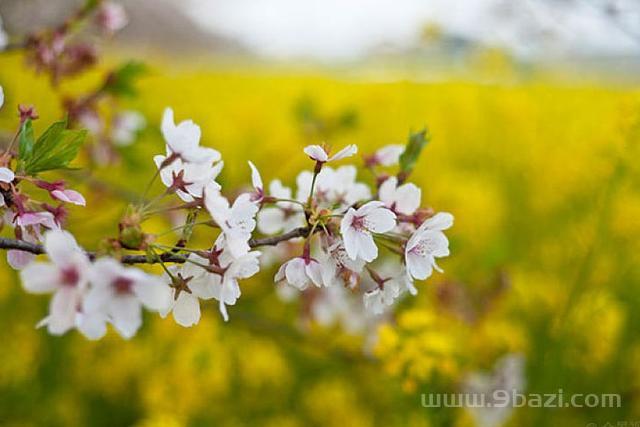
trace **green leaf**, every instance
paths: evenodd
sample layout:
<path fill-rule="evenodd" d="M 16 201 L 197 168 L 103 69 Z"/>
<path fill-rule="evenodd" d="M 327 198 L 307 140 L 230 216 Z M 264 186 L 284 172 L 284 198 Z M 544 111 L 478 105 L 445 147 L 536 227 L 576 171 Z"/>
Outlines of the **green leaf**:
<path fill-rule="evenodd" d="M 20 133 L 19 143 L 18 156 L 19 161 L 23 162 L 27 161 L 32 154 L 33 149 L 35 142 L 34 132 L 31 119 L 26 119 L 22 125 Z"/>
<path fill-rule="evenodd" d="M 411 174 L 420 155 L 423 149 L 431 139 L 427 129 L 425 128 L 420 131 L 410 134 L 408 142 L 404 151 L 400 157 L 399 161 L 400 165 L 400 171 L 399 176 L 401 181 L 404 181 Z"/>
<path fill-rule="evenodd" d="M 136 80 L 147 72 L 147 68 L 142 62 L 131 61 L 126 63 L 112 73 L 105 87 L 105 91 L 116 96 L 127 96 L 131 97 L 136 95 L 137 93 L 135 86 Z"/>
<path fill-rule="evenodd" d="M 70 163 L 77 155 L 81 145 L 86 137 L 87 130 L 74 130 L 66 129 L 67 124 L 66 120 L 55 122 L 44 132 L 33 146 L 31 154 L 24 162 L 24 168 L 25 172 L 31 175 L 50 170 L 67 168 Z"/>

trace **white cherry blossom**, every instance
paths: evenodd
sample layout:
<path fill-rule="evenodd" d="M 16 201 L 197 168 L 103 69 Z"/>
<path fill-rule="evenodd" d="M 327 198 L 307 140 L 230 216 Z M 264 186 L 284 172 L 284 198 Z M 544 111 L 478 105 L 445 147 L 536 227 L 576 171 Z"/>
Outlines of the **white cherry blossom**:
<path fill-rule="evenodd" d="M 97 135 L 101 133 L 104 127 L 103 121 L 96 111 L 89 109 L 85 109 L 80 112 L 77 119 L 79 123 L 93 135 Z"/>
<path fill-rule="evenodd" d="M 113 142 L 117 145 L 122 147 L 131 145 L 135 141 L 137 133 L 146 127 L 146 120 L 144 116 L 137 111 L 130 110 L 128 111 L 123 111 L 118 114 L 113 121 L 112 136 Z"/>
<path fill-rule="evenodd" d="M 155 311 L 166 310 L 171 303 L 171 289 L 160 278 L 146 273 L 140 269 L 124 267 L 117 261 L 111 258 L 101 258 L 91 265 L 89 276 L 91 287 L 87 294 L 83 304 L 83 312 L 92 313 L 98 312 L 104 314 L 103 319 L 112 323 L 115 328 L 122 337 L 126 339 L 133 337 L 142 324 L 142 307 Z"/>
<path fill-rule="evenodd" d="M 405 150 L 405 145 L 393 144 L 392 145 L 388 145 L 377 150 L 374 154 L 373 161 L 377 164 L 384 166 L 392 166 L 398 163 L 400 156 Z"/>
<path fill-rule="evenodd" d="M 358 209 L 350 208 L 342 219 L 340 228 L 344 243 L 345 249 L 349 257 L 354 260 L 360 258 L 367 262 L 373 261 L 378 255 L 378 249 L 371 233 L 384 233 L 393 229 L 396 224 L 396 217 L 394 213 L 385 207 L 383 203 L 379 201 L 372 201 L 365 204 Z"/>
<path fill-rule="evenodd" d="M 404 292 L 408 291 L 413 295 L 416 290 L 411 279 L 408 275 L 405 266 L 396 260 L 385 258 L 375 266 L 375 269 L 370 267 L 367 275 L 364 275 L 360 285 L 365 291 L 363 298 L 364 306 L 367 311 L 375 315 L 381 314 L 388 310 Z"/>
<path fill-rule="evenodd" d="M 287 283 L 300 290 L 305 290 L 311 283 L 319 287 L 323 285 L 322 276 L 322 271 L 321 266 L 317 260 L 309 257 L 296 257 L 284 263 L 279 269 L 273 280 L 277 283 L 286 280 Z"/>
<path fill-rule="evenodd" d="M 334 182 L 334 170 L 329 167 L 324 167 L 317 176 L 314 189 L 314 198 L 318 203 L 320 205 L 329 205 L 332 195 L 331 193 Z M 296 184 L 297 188 L 296 193 L 296 200 L 303 203 L 307 201 L 310 193 L 313 177 L 313 173 L 309 171 L 301 171 L 296 178 Z"/>
<path fill-rule="evenodd" d="M 176 191 L 176 195 L 186 202 L 190 202 L 197 198 L 202 198 L 205 187 L 210 186 L 217 190 L 221 189 L 219 185 L 215 180 L 224 166 L 224 162 L 220 161 L 212 165 L 209 163 L 194 163 L 186 162 L 179 158 L 173 160 L 169 165 L 162 166 L 168 156 L 156 155 L 153 159 L 160 171 L 160 177 L 163 184 L 169 188 L 173 187 Z"/>
<path fill-rule="evenodd" d="M 96 16 L 96 22 L 103 31 L 109 34 L 113 34 L 124 28 L 129 22 L 125 9 L 121 4 L 111 1 L 101 2 L 100 7 Z"/>
<path fill-rule="evenodd" d="M 514 398 L 518 393 L 522 393 L 526 386 L 525 358 L 521 353 L 508 353 L 496 361 L 492 372 L 475 371 L 463 378 L 461 391 L 467 394 L 482 397 L 482 401 L 488 404 L 482 405 L 465 404 L 465 408 L 470 414 L 476 425 L 480 427 L 499 427 L 507 424 L 517 404 Z M 502 391 L 509 389 L 510 393 L 504 393 L 505 398 L 497 398 L 497 390 Z"/>
<path fill-rule="evenodd" d="M 256 225 L 255 217 L 259 208 L 256 204 L 251 201 L 251 195 L 247 193 L 240 194 L 231 207 L 229 201 L 214 188 L 207 187 L 205 190 L 205 206 L 222 231 L 225 237 L 225 242 L 233 257 L 239 257 L 249 252 L 250 248 L 248 242 Z"/>
<path fill-rule="evenodd" d="M 190 327 L 198 323 L 201 316 L 200 303 L 199 299 L 206 300 L 214 298 L 214 290 L 204 282 L 198 279 L 206 273 L 205 269 L 190 262 L 185 262 L 181 268 L 173 267 L 169 269 L 172 274 L 180 283 L 185 285 L 188 289 L 179 289 L 174 287 L 171 291 L 171 295 L 170 304 L 160 311 L 160 315 L 164 318 L 171 312 L 176 323 L 184 327 Z M 191 253 L 188 258 L 191 261 L 199 262 L 205 259 Z M 166 274 L 162 277 L 165 283 L 172 283 L 172 279 Z"/>
<path fill-rule="evenodd" d="M 200 146 L 201 131 L 199 126 L 190 120 L 185 120 L 176 125 L 174 121 L 174 114 L 172 108 L 166 108 L 163 116 L 161 128 L 170 155 L 173 154 L 179 157 L 184 161 L 192 163 L 209 163 L 219 161 L 221 157 L 220 153 L 214 149 Z"/>
<path fill-rule="evenodd" d="M 44 237 L 44 248 L 52 263 L 33 262 L 20 272 L 22 283 L 26 291 L 32 293 L 53 293 L 48 316 L 41 324 L 46 324 L 50 333 L 56 335 L 63 334 L 76 325 L 76 317 L 78 310 L 82 305 L 82 300 L 88 283 L 90 262 L 87 256 L 77 244 L 74 238 L 70 233 L 60 230 L 53 230 L 46 233 Z"/>
<path fill-rule="evenodd" d="M 357 169 L 351 165 L 346 165 L 333 170 L 329 169 L 329 174 L 332 175 L 330 198 L 333 203 L 337 203 L 344 207 L 349 206 L 359 201 L 366 200 L 371 198 L 371 192 L 369 187 L 365 184 L 356 181 Z"/>
<path fill-rule="evenodd" d="M 224 270 L 222 274 L 207 271 L 200 266 L 190 263 L 185 264 L 182 270 L 182 277 L 189 280 L 187 285 L 191 291 L 190 295 L 179 296 L 175 303 L 179 310 L 178 315 L 174 310 L 174 317 L 178 323 L 184 326 L 189 326 L 198 322 L 200 315 L 199 298 L 204 300 L 214 298 L 219 302 L 219 310 L 225 321 L 228 321 L 227 305 L 234 305 L 242 293 L 237 280 L 249 278 L 259 272 L 259 251 L 251 251 L 237 258 L 233 257 L 228 251 L 224 239 L 224 235 L 220 235 L 214 248 L 216 261 L 216 266 Z M 188 259 L 201 265 L 210 265 L 210 260 L 191 253 Z"/>
<path fill-rule="evenodd" d="M 220 264 L 225 270 L 220 287 L 214 287 L 214 298 L 218 300 L 220 312 L 226 322 L 229 318 L 226 307 L 228 305 L 234 305 L 241 294 L 240 288 L 238 282 L 239 279 L 246 279 L 258 273 L 260 268 L 259 258 L 261 254 L 259 251 L 251 251 L 239 257 L 234 257 L 230 254 L 223 252 L 220 258 Z M 216 245 L 216 247 L 224 247 L 223 238 L 219 238 L 220 246 Z"/>
<path fill-rule="evenodd" d="M 379 198 L 388 208 L 395 212 L 406 215 L 411 215 L 420 207 L 421 197 L 421 190 L 414 183 L 406 183 L 398 186 L 398 181 L 396 177 L 392 176 L 383 182 L 379 189 Z"/>
<path fill-rule="evenodd" d="M 382 288 L 378 287 L 370 291 L 365 292 L 363 299 L 365 309 L 376 315 L 382 314 L 387 308 L 392 305 L 399 296 L 401 287 L 398 281 L 392 279 L 385 282 Z"/>
<path fill-rule="evenodd" d="M 279 201 L 273 206 L 264 207 L 257 216 L 258 229 L 265 234 L 274 234 L 282 231 L 286 232 L 304 225 L 304 214 L 302 208 L 299 204 L 285 201 Z M 278 199 L 292 199 L 292 191 L 290 188 L 283 186 L 280 180 L 273 180 L 269 185 L 269 196 Z"/>
<path fill-rule="evenodd" d="M 352 156 L 357 153 L 357 145 L 352 144 L 345 147 L 341 150 L 334 154 L 333 156 L 329 157 L 329 153 L 325 147 L 318 145 L 310 145 L 304 148 L 304 153 L 306 154 L 313 160 L 323 163 L 340 160 Z"/>
<path fill-rule="evenodd" d="M 358 282 L 360 277 L 359 273 L 363 270 L 365 263 L 362 259 L 352 260 L 348 255 L 345 249 L 342 239 L 331 239 L 327 238 L 327 242 L 325 242 L 323 251 L 320 252 L 319 260 L 321 267 L 322 279 L 324 286 L 335 286 L 350 287 Z"/>
<path fill-rule="evenodd" d="M 324 167 L 317 176 L 314 189 L 314 199 L 319 206 L 328 207 L 337 204 L 343 208 L 351 205 L 359 201 L 371 198 L 371 192 L 368 186 L 363 183 L 356 182 L 357 169 L 351 165 L 346 165 L 335 169 L 328 167 Z M 296 180 L 297 187 L 296 200 L 302 202 L 306 202 L 310 192 L 313 178 L 313 173 L 309 171 L 303 171 L 298 176 Z"/>
<path fill-rule="evenodd" d="M 367 313 L 364 309 L 361 301 L 351 297 L 350 291 L 341 286 L 334 286 L 321 289 L 318 296 L 313 300 L 311 308 L 311 313 L 313 317 L 320 325 L 327 326 L 334 324 L 339 324 L 347 333 L 354 334 L 362 333 L 366 329 L 368 321 L 367 317 Z"/>
<path fill-rule="evenodd" d="M 454 219 L 450 213 L 439 213 L 434 216 L 423 223 L 408 240 L 405 250 L 405 260 L 408 273 L 414 278 L 418 280 L 423 280 L 429 277 L 434 269 L 440 272 L 442 271 L 438 266 L 435 259 L 439 257 L 444 257 L 449 255 L 449 242 L 443 231 L 451 227 Z"/>

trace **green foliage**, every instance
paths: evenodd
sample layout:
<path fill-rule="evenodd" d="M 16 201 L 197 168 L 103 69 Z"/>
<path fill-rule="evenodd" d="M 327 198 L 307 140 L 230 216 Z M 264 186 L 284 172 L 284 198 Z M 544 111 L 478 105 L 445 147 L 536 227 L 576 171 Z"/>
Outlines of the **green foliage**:
<path fill-rule="evenodd" d="M 31 156 L 33 151 L 33 147 L 35 143 L 35 139 L 31 119 L 26 119 L 22 126 L 20 133 L 19 144 L 19 150 L 18 154 L 20 159 L 25 159 Z"/>
<path fill-rule="evenodd" d="M 400 176 L 405 178 L 409 176 L 413 170 L 416 162 L 418 160 L 423 149 L 431 139 L 427 129 L 425 128 L 417 132 L 410 134 L 406 147 L 399 160 L 400 166 Z"/>
<path fill-rule="evenodd" d="M 135 87 L 135 81 L 147 72 L 147 67 L 142 62 L 134 61 L 130 61 L 121 66 L 112 73 L 105 87 L 105 91 L 115 96 L 121 96 L 132 97 L 136 95 L 137 91 Z"/>
<path fill-rule="evenodd" d="M 33 130 L 29 119 L 23 126 L 23 132 L 21 132 L 19 150 L 19 168 L 28 174 L 33 175 L 42 172 L 51 170 L 67 168 L 70 163 L 77 155 L 81 145 L 85 139 L 86 135 L 86 130 L 75 130 L 67 129 L 67 120 L 55 122 L 34 142 Z"/>

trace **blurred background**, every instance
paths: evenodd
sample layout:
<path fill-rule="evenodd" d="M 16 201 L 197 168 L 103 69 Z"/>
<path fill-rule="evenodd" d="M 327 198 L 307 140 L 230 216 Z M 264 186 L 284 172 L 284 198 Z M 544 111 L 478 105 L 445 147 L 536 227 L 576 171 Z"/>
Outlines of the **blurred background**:
<path fill-rule="evenodd" d="M 203 128 L 203 144 L 220 149 L 226 164 L 221 180 L 228 188 L 248 182 L 247 157 L 257 164 L 267 182 L 276 177 L 293 186 L 298 171 L 308 166 L 301 151 L 305 145 L 326 140 L 338 147 L 354 142 L 364 154 L 390 143 L 405 143 L 408 133 L 427 126 L 432 137 L 411 180 L 423 188 L 423 204 L 455 214 L 456 224 L 449 232 L 452 255 L 441 263 L 445 271 L 418 285 L 419 296 L 402 300 L 392 313 L 376 319 L 337 303 L 349 295 L 326 295 L 313 307 L 273 286 L 274 267 L 243 283 L 243 297 L 230 310 L 231 322 L 223 323 L 213 303 L 206 305 L 200 325 L 188 330 L 151 315 L 135 338 L 126 342 L 113 332 L 99 342 L 89 342 L 76 333 L 54 338 L 34 326 L 46 312 L 47 300 L 23 293 L 15 273 L 3 261 L 0 283 L 0 426 L 201 426 L 585 426 L 640 422 L 640 7 L 635 0 L 433 0 L 297 0 L 123 0 L 129 23 L 110 39 L 97 41 L 103 54 L 95 69 L 56 85 L 32 69 L 20 51 L 0 52 L 0 81 L 7 99 L 0 113 L 0 134 L 6 140 L 16 129 L 15 105 L 34 103 L 41 117 L 34 125 L 37 133 L 68 110 L 68 102 L 100 84 L 107 70 L 130 58 L 146 64 L 134 96 L 109 101 L 99 107 L 109 115 L 114 107 L 142 113 L 144 123 L 133 141 L 103 150 L 101 131 L 94 132 L 93 151 L 85 156 L 91 175 L 72 171 L 66 178 L 84 187 L 88 208 L 72 208 L 70 227 L 83 245 L 96 248 L 101 238 L 110 236 L 132 193 L 153 174 L 152 156 L 164 150 L 158 126 L 164 106 L 173 106 L 178 119 L 191 118 Z M 530 393 L 620 393 L 620 408 L 426 408 L 421 400 L 422 393 L 457 393 L 467 390 L 487 391 L 503 387 Z M 0 0 L 0 15 L 9 40 L 16 41 L 41 28 L 59 25 L 83 3 L 63 0 Z M 159 232 L 171 227 L 168 220 L 148 225 Z"/>

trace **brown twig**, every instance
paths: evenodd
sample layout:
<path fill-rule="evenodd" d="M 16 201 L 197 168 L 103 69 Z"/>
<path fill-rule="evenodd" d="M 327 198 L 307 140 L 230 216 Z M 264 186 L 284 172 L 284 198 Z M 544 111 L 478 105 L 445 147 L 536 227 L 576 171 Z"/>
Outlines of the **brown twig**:
<path fill-rule="evenodd" d="M 161 262 L 184 263 L 185 257 L 174 252 L 170 251 L 161 254 L 157 257 L 151 258 L 146 255 L 123 255 L 120 260 L 123 264 L 156 264 Z M 248 245 L 252 248 L 257 248 L 263 246 L 274 246 L 281 242 L 300 237 L 306 237 L 309 232 L 309 227 L 300 227 L 281 235 L 257 239 L 251 239 Z M 40 244 L 32 243 L 21 240 L 9 238 L 0 238 L 0 250 L 18 250 L 38 255 L 46 253 L 44 247 Z M 93 260 L 99 255 L 94 252 L 87 252 L 88 257 Z"/>

